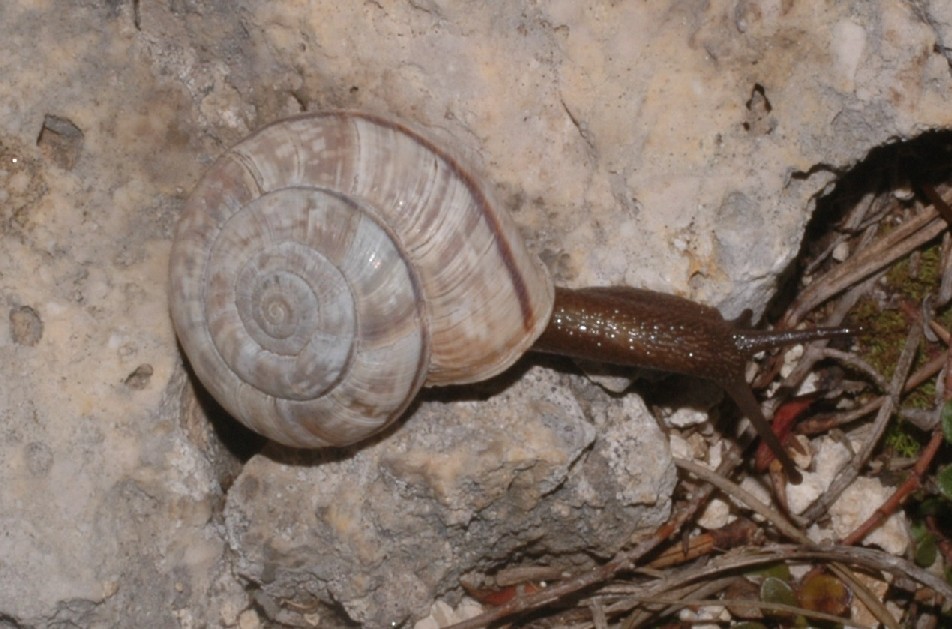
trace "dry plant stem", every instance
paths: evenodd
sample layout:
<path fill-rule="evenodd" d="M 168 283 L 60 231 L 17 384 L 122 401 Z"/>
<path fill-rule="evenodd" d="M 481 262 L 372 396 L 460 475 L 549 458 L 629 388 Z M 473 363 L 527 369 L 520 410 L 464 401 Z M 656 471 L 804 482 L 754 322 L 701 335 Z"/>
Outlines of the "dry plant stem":
<path fill-rule="evenodd" d="M 565 576 L 564 571 L 558 567 L 535 566 L 518 566 L 501 570 L 494 576 L 494 582 L 497 587 L 504 587 L 518 585 L 530 581 L 544 581 L 559 580 Z"/>
<path fill-rule="evenodd" d="M 623 599 L 608 608 L 611 613 L 631 612 L 619 629 L 632 629 L 653 621 L 673 615 L 687 604 L 692 605 L 699 601 L 705 600 L 722 591 L 733 581 L 735 577 L 709 578 L 698 583 L 689 583 L 677 587 L 659 588 L 658 593 L 647 600 L 640 586 L 630 587 Z M 684 582 L 677 578 L 680 573 L 673 573 L 670 578 L 659 577 L 658 581 L 663 582 L 669 580 L 676 582 Z M 648 609 L 647 606 L 657 606 L 667 604 L 667 608 Z"/>
<path fill-rule="evenodd" d="M 610 614 L 629 610 L 641 605 L 662 603 L 671 600 L 682 606 L 704 604 L 727 605 L 756 605 L 752 602 L 719 600 L 706 601 L 698 599 L 705 592 L 719 591 L 724 587 L 720 581 L 711 581 L 717 574 L 736 574 L 765 564 L 806 559 L 827 562 L 831 569 L 852 586 L 853 593 L 862 600 L 885 626 L 896 629 L 900 626 L 878 599 L 856 581 L 844 564 L 855 564 L 873 569 L 886 571 L 924 583 L 928 587 L 945 583 L 940 579 L 904 560 L 873 549 L 858 548 L 842 547 L 827 549 L 810 549 L 789 545 L 768 547 L 771 551 L 764 554 L 764 549 L 738 550 L 712 560 L 706 564 L 674 571 L 671 575 L 654 583 L 630 585 L 631 593 L 607 609 Z M 623 628 L 636 627 L 663 614 L 645 612 L 632 617 Z M 679 583 L 703 582 L 699 587 L 683 586 L 675 588 L 672 582 Z M 680 606 L 664 610 L 664 614 L 674 613 Z"/>
<path fill-rule="evenodd" d="M 926 570 L 903 558 L 876 549 L 854 546 L 837 546 L 833 547 L 815 550 L 803 549 L 790 550 L 789 559 L 818 559 L 833 561 L 834 565 L 853 564 L 885 571 L 895 575 L 908 578 L 932 590 L 948 602 L 952 601 L 952 586 L 940 577 Z"/>
<path fill-rule="evenodd" d="M 930 360 L 910 375 L 903 389 L 903 393 L 911 391 L 940 372 L 948 359 L 947 354 L 939 354 Z"/>
<path fill-rule="evenodd" d="M 692 520 L 714 490 L 713 485 L 706 485 L 696 489 L 690 502 L 656 531 L 653 536 L 636 545 L 633 549 L 620 553 L 609 562 L 531 595 L 514 599 L 505 605 L 485 612 L 473 618 L 452 625 L 447 629 L 477 629 L 507 617 L 539 609 L 597 584 L 603 583 L 624 571 L 632 569 L 640 559 L 664 542 L 673 537 L 687 522 Z M 728 473 L 740 464 L 741 458 L 735 449 L 725 453 L 721 464 L 718 469 L 722 473 Z"/>
<path fill-rule="evenodd" d="M 658 569 L 683 563 L 717 551 L 724 551 L 732 548 L 744 546 L 756 543 L 759 530 L 755 524 L 749 520 L 740 518 L 720 529 L 710 531 L 690 538 L 687 545 L 672 547 L 663 552 L 650 562 L 649 567 Z"/>
<path fill-rule="evenodd" d="M 834 269 L 819 287 L 815 284 L 808 287 L 802 292 L 788 314 L 788 320 L 793 322 L 801 320 L 803 316 L 834 295 L 889 265 L 893 260 L 909 253 L 941 234 L 948 226 L 934 207 L 928 207 L 870 246 L 861 250 L 851 259 L 851 263 Z"/>
<path fill-rule="evenodd" d="M 938 550 L 944 558 L 947 564 L 952 564 L 952 542 L 940 529 L 934 515 L 930 515 L 925 518 L 925 523 L 928 530 L 936 537 Z M 946 352 L 947 361 L 945 367 L 945 374 L 943 392 L 943 402 L 948 403 L 952 397 L 952 349 Z M 930 442 L 930 446 L 938 439 L 940 443 L 944 440 L 944 435 L 942 429 L 936 429 Z"/>
<path fill-rule="evenodd" d="M 812 523 L 828 511 L 829 507 L 855 479 L 869 460 L 873 450 L 879 441 L 893 412 L 898 406 L 899 398 L 905 383 L 922 334 L 921 327 L 913 324 L 910 329 L 903 349 L 898 360 L 889 388 L 889 395 L 880 408 L 870 434 L 860 450 L 848 466 L 841 471 L 824 494 L 801 515 L 807 522 Z"/>
<path fill-rule="evenodd" d="M 806 420 L 798 424 L 797 431 L 805 435 L 813 435 L 828 432 L 830 429 L 850 423 L 877 411 L 888 398 L 888 396 L 882 396 L 868 402 L 855 410 L 832 417 L 828 417 L 814 420 Z M 935 357 L 911 374 L 903 388 L 903 393 L 907 393 L 934 376 L 941 370 L 946 361 L 946 355 L 940 355 Z M 930 431 L 932 426 L 919 427 Z"/>
<path fill-rule="evenodd" d="M 701 479 L 714 485 L 728 496 L 736 499 L 755 512 L 770 522 L 787 538 L 805 543 L 810 543 L 808 538 L 793 524 L 778 512 L 762 502 L 749 492 L 710 469 L 694 462 L 678 458 L 673 458 L 675 465 Z"/>
<path fill-rule="evenodd" d="M 716 579 L 706 579 L 698 586 L 688 586 L 668 591 L 666 595 L 659 595 L 648 597 L 639 592 L 627 594 L 626 600 L 609 608 L 610 612 L 632 609 L 637 605 L 666 603 L 668 607 L 656 613 L 640 610 L 632 614 L 621 627 L 621 629 L 632 629 L 639 627 L 652 620 L 669 617 L 687 606 L 725 606 L 735 608 L 754 608 L 764 611 L 785 612 L 841 624 L 846 619 L 797 607 L 747 599 L 742 600 L 723 598 L 719 599 L 705 598 L 724 590 L 739 577 L 729 577 Z M 856 628 L 864 625 L 851 624 Z M 622 604 L 627 606 L 623 608 L 617 608 Z"/>
<path fill-rule="evenodd" d="M 948 346 L 952 337 L 947 329 L 937 321 L 930 318 L 929 323 L 930 330 L 942 341 L 942 343 Z"/>
<path fill-rule="evenodd" d="M 885 572 L 914 581 L 930 589 L 948 601 L 952 601 L 952 586 L 939 576 L 917 566 L 908 560 L 877 549 L 853 546 L 807 547 L 788 544 L 776 544 L 757 548 L 737 550 L 715 558 L 703 565 L 679 570 L 675 576 L 679 583 L 709 579 L 713 576 L 728 572 L 734 573 L 757 566 L 784 561 L 814 560 L 830 562 L 833 566 L 847 564 Z M 635 585 L 633 594 L 645 597 L 656 597 L 670 588 L 665 584 Z M 896 622 L 887 611 L 888 626 L 897 626 Z"/>
<path fill-rule="evenodd" d="M 647 595 L 639 588 L 633 588 L 625 595 L 625 599 L 608 608 L 609 613 L 616 613 L 633 609 L 637 606 L 664 604 L 669 606 L 656 613 L 645 611 L 637 611 L 621 625 L 621 629 L 635 629 L 650 621 L 672 616 L 683 608 L 691 606 L 719 606 L 755 608 L 760 610 L 795 614 L 833 622 L 842 623 L 846 619 L 797 607 L 748 599 L 716 599 L 708 597 L 722 591 L 739 577 L 713 578 L 705 578 L 701 584 L 667 591 L 663 594 Z"/>
<path fill-rule="evenodd" d="M 897 488 L 887 501 L 880 507 L 864 522 L 840 543 L 847 545 L 853 545 L 858 543 L 866 537 L 870 532 L 881 524 L 893 513 L 897 511 L 911 494 L 922 486 L 921 479 L 930 466 L 944 439 L 941 430 L 935 430 L 929 442 L 922 452 L 905 482 Z"/>
<path fill-rule="evenodd" d="M 949 602 L 952 602 L 952 586 L 941 577 L 917 566 L 904 558 L 871 548 L 838 545 L 827 548 L 807 548 L 786 544 L 778 544 L 745 551 L 743 556 L 738 552 L 723 556 L 712 561 L 718 572 L 748 565 L 762 564 L 780 560 L 798 560 L 805 559 L 831 561 L 835 563 L 856 565 L 872 569 L 885 571 L 895 575 L 908 578 L 932 590 Z"/>
<path fill-rule="evenodd" d="M 952 238 L 948 233 L 943 236 L 941 264 L 942 272 L 939 290 L 937 297 L 937 307 L 941 307 L 947 304 L 952 298 Z"/>
<path fill-rule="evenodd" d="M 884 391 L 888 390 L 888 381 L 873 366 L 866 361 L 851 353 L 838 350 L 826 347 L 816 349 L 819 361 L 827 358 L 835 360 L 857 371 L 864 373 L 867 377 L 873 381 L 876 386 L 880 391 Z"/>
<path fill-rule="evenodd" d="M 925 184 L 918 186 L 919 191 L 930 201 L 941 217 L 945 220 L 947 224 L 952 224 L 952 209 L 939 193 L 934 186 Z"/>
<path fill-rule="evenodd" d="M 814 548 L 815 544 L 799 529 L 780 514 L 734 483 L 712 471 L 692 462 L 674 458 L 675 464 L 698 477 L 715 485 L 727 495 L 736 499 L 769 521 L 783 534 L 809 548 Z M 852 591 L 883 624 L 889 627 L 897 627 L 895 621 L 879 600 L 844 566 L 833 564 L 829 567 L 835 574 L 852 587 Z"/>
<path fill-rule="evenodd" d="M 862 239 L 867 241 L 875 235 L 876 227 L 881 220 L 882 215 L 888 211 L 887 205 L 889 201 L 888 196 L 869 193 L 863 198 L 868 199 L 866 203 L 860 202 L 854 205 L 837 230 L 838 235 L 834 242 L 807 267 L 804 272 L 805 276 L 812 275 L 818 267 L 826 261 L 840 243 L 850 238 L 861 231 L 866 230 L 866 234 Z"/>
<path fill-rule="evenodd" d="M 595 629 L 608 629 L 608 622 L 602 602 L 599 598 L 593 598 L 588 604 L 591 614 L 593 625 Z"/>
<path fill-rule="evenodd" d="M 845 623 L 851 627 L 858 628 L 875 629 L 875 626 L 856 624 L 849 619 L 790 605 L 752 600 L 726 599 L 703 599 L 699 598 L 679 599 L 675 597 L 658 596 L 649 598 L 636 596 L 635 599 L 643 603 L 663 603 L 671 605 L 660 617 L 670 616 L 679 609 L 691 606 L 744 606 L 765 611 L 790 614 L 838 624 Z M 627 625 L 622 625 L 622 629 L 633 629 L 639 625 Z"/>
<path fill-rule="evenodd" d="M 810 344 L 797 364 L 781 383 L 781 387 L 793 390 L 797 388 L 810 372 L 820 357 L 819 349 L 826 347 L 826 342 L 820 341 Z M 868 294 L 879 277 L 879 273 L 847 292 L 839 301 L 826 321 L 825 325 L 838 325 L 861 297 Z M 785 319 L 788 325 L 794 325 L 793 315 L 788 313 Z M 816 283 L 825 283 L 824 279 Z"/>
<path fill-rule="evenodd" d="M 842 291 L 848 284 L 842 284 L 839 279 L 845 275 L 857 275 L 860 279 L 862 275 L 857 256 L 853 256 L 847 261 L 815 279 L 807 290 L 819 304 Z M 875 277 L 870 277 L 860 286 L 854 287 L 840 302 L 828 318 L 830 325 L 839 325 L 858 300 L 868 293 L 868 288 L 872 287 L 875 281 Z M 874 197 L 864 208 L 855 207 L 847 218 L 846 228 L 858 229 L 874 202 L 881 212 L 886 204 L 883 197 Z M 871 247 L 877 236 L 878 224 L 869 224 L 853 249 L 856 251 L 864 251 Z M 784 326 L 794 327 L 802 318 L 791 309 L 784 318 Z M 796 382 L 800 382 L 805 375 L 812 367 L 814 361 L 800 360 L 801 375 L 796 376 Z M 794 376 L 792 375 L 787 380 L 788 384 Z M 795 303 L 791 308 L 797 308 Z"/>

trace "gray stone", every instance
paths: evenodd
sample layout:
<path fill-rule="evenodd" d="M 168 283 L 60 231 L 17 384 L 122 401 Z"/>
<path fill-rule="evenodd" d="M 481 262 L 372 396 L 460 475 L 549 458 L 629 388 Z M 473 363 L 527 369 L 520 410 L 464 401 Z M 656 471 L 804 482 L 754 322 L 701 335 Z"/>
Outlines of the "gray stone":
<path fill-rule="evenodd" d="M 426 127 L 475 161 L 559 282 L 572 285 L 623 283 L 677 293 L 717 306 L 730 318 L 748 307 L 760 312 L 795 254 L 819 193 L 875 146 L 950 126 L 950 13 L 946 3 L 798 3 L 755 1 L 586 3 L 564 0 L 483 4 L 441 0 L 363 3 L 196 0 L 63 3 L 8 0 L 0 4 L 0 296 L 8 314 L 0 346 L 0 623 L 32 626 L 232 626 L 274 619 L 303 625 L 336 614 L 375 624 L 425 614 L 429 596 L 454 590 L 459 573 L 522 560 L 580 561 L 610 554 L 631 532 L 664 519 L 673 480 L 663 442 L 648 446 L 653 420 L 633 396 L 609 397 L 559 363 L 535 361 L 489 385 L 426 395 L 394 432 L 345 458 L 292 460 L 275 448 L 241 466 L 190 396 L 166 309 L 166 272 L 171 233 L 185 195 L 220 151 L 263 123 L 306 109 L 352 107 L 390 113 Z"/>
<path fill-rule="evenodd" d="M 249 461 L 229 495 L 225 513 L 229 542 L 238 555 L 238 570 L 283 607 L 322 611 L 325 617 L 338 605 L 363 626 L 392 626 L 426 610 L 435 596 L 455 590 L 463 573 L 490 569 L 515 556 L 578 562 L 615 551 L 639 530 L 659 526 L 668 515 L 675 474 L 661 431 L 642 406 L 623 405 L 600 396 L 597 431 L 572 395 L 572 378 L 536 366 L 491 397 L 424 402 L 405 424 L 374 444 L 336 460 L 298 456 L 275 447 Z M 313 598 L 332 605 L 321 607 Z"/>

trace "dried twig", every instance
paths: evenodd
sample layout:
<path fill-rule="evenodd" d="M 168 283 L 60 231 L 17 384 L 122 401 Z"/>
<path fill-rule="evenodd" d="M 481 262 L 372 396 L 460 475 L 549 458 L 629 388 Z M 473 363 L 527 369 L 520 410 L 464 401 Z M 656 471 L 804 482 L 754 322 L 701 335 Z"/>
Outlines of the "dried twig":
<path fill-rule="evenodd" d="M 869 363 L 850 352 L 845 352 L 831 348 L 824 347 L 817 350 L 817 356 L 820 360 L 829 358 L 837 361 L 856 371 L 863 373 L 873 382 L 880 391 L 884 391 L 888 390 L 888 382 L 885 377 L 880 374 L 878 370 Z"/>
<path fill-rule="evenodd" d="M 646 624 L 654 620 L 672 615 L 685 606 L 677 604 L 690 600 L 695 604 L 712 596 L 724 590 L 734 578 L 720 578 L 712 577 L 696 582 L 689 582 L 681 586 L 663 590 L 648 600 L 645 600 L 640 589 L 629 588 L 623 599 L 611 607 L 613 613 L 632 612 L 622 625 L 620 629 L 632 629 Z M 667 605 L 667 607 L 652 609 L 655 605 Z"/>
<path fill-rule="evenodd" d="M 786 320 L 790 324 L 800 321 L 806 313 L 811 311 L 829 298 L 886 267 L 895 259 L 913 251 L 942 233 L 948 226 L 931 205 L 870 246 L 859 251 L 849 264 L 835 268 L 817 289 L 817 284 L 806 287 L 789 311 Z"/>
<path fill-rule="evenodd" d="M 770 612 L 782 613 L 805 617 L 837 624 L 846 624 L 852 627 L 860 628 L 875 629 L 874 627 L 857 624 L 849 619 L 827 614 L 822 612 L 784 604 L 753 600 L 723 599 L 681 598 L 666 596 L 646 596 L 632 595 L 632 599 L 644 603 L 663 603 L 671 606 L 660 616 L 667 616 L 682 608 L 698 606 L 744 606 Z M 637 625 L 626 625 L 622 625 L 622 629 L 631 629 Z"/>
<path fill-rule="evenodd" d="M 837 236 L 824 251 L 817 255 L 805 268 L 803 274 L 807 276 L 813 275 L 818 267 L 827 260 L 841 243 L 861 231 L 866 230 L 866 233 L 862 240 L 868 241 L 874 237 L 877 226 L 883 214 L 889 210 L 887 202 L 883 196 L 871 194 L 867 204 L 856 203 L 843 221 L 841 226 L 837 231 Z"/>
<path fill-rule="evenodd" d="M 809 543 L 809 539 L 792 523 L 782 515 L 739 486 L 713 471 L 692 461 L 678 458 L 674 458 L 674 464 L 699 478 L 716 486 L 727 495 L 740 501 L 746 506 L 773 524 L 783 535 L 792 540 Z"/>
<path fill-rule="evenodd" d="M 692 462 L 676 459 L 675 462 L 678 466 L 715 485 L 728 495 L 740 501 L 746 506 L 768 520 L 787 537 L 809 548 L 814 548 L 815 544 L 799 529 L 792 524 L 782 515 L 760 501 L 750 493 L 728 480 L 707 469 Z M 879 600 L 844 566 L 834 564 L 830 567 L 840 578 L 852 586 L 854 594 L 861 599 L 875 616 L 888 627 L 897 626 L 894 620 Z"/>
<path fill-rule="evenodd" d="M 690 538 L 686 546 L 678 545 L 663 552 L 650 562 L 649 567 L 657 569 L 680 564 L 704 556 L 711 554 L 716 551 L 725 551 L 730 549 L 754 544 L 762 541 L 763 537 L 758 527 L 748 519 L 740 518 L 719 529 L 708 531 Z"/>
<path fill-rule="evenodd" d="M 883 523 L 890 515 L 898 510 L 910 495 L 921 487 L 924 474 L 930 466 L 944 439 L 941 430 L 935 430 L 927 446 L 923 449 L 912 471 L 904 483 L 896 489 L 887 501 L 882 505 L 863 523 L 840 542 L 845 545 L 853 545 L 860 542 L 874 529 Z"/>
<path fill-rule="evenodd" d="M 799 422 L 797 429 L 801 434 L 810 435 L 828 432 L 832 428 L 850 423 L 877 411 L 890 396 L 882 396 L 871 400 L 855 410 L 832 417 L 827 417 Z M 939 355 L 930 360 L 910 375 L 903 387 L 902 393 L 906 393 L 914 389 L 927 380 L 939 373 L 946 361 L 945 355 Z"/>
<path fill-rule="evenodd" d="M 880 408 L 870 434 L 850 465 L 845 467 L 834 480 L 826 492 L 801 515 L 808 522 L 813 522 L 827 511 L 829 507 L 855 479 L 862 468 L 868 461 L 883 432 L 892 413 L 898 406 L 899 398 L 906 380 L 922 334 L 920 326 L 912 326 L 907 336 L 906 342 L 896 366 L 889 388 L 889 397 L 885 399 Z"/>
<path fill-rule="evenodd" d="M 783 388 L 795 390 L 799 385 L 813 369 L 815 364 L 821 357 L 820 351 L 827 346 L 828 342 L 824 341 L 817 341 L 806 346 L 806 350 L 796 365 L 779 385 Z M 850 289 L 839 300 L 827 318 L 823 321 L 823 325 L 833 326 L 840 325 L 848 313 L 855 305 L 858 300 L 869 293 L 873 286 L 881 275 L 877 274 L 864 282 Z M 784 325 L 794 325 L 793 315 L 788 313 L 784 319 L 788 322 Z M 827 283 L 825 278 L 815 282 L 815 286 L 821 286 Z M 817 292 L 824 292 L 819 287 Z"/>
<path fill-rule="evenodd" d="M 652 583 L 639 583 L 631 586 L 632 594 L 640 600 L 626 600 L 605 609 L 609 612 L 630 608 L 645 598 L 657 603 L 661 593 L 671 591 L 673 582 L 682 584 L 707 580 L 719 574 L 734 573 L 757 566 L 784 561 L 814 560 L 828 562 L 832 567 L 850 565 L 858 566 L 907 578 L 933 591 L 952 603 L 952 587 L 939 576 L 919 567 L 907 560 L 877 549 L 851 546 L 811 547 L 788 544 L 778 544 L 758 548 L 733 551 L 713 559 L 702 566 L 693 566 L 673 571 L 665 578 Z M 874 601 L 879 603 L 879 608 L 886 613 L 886 618 L 877 618 L 887 626 L 895 627 L 899 625 L 874 597 Z M 854 587 L 854 594 L 859 591 Z"/>

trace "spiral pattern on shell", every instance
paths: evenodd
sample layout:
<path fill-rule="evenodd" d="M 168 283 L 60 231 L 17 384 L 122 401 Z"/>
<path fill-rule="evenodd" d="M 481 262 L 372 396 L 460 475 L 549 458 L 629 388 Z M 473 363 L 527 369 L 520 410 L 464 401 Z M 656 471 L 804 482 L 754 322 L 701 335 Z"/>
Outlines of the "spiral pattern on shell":
<path fill-rule="evenodd" d="M 226 152 L 207 172 L 189 198 L 177 230 L 170 261 L 170 299 L 173 324 L 196 375 L 228 412 L 257 432 L 290 446 L 315 447 L 352 444 L 383 428 L 403 413 L 421 386 L 475 382 L 493 376 L 510 366 L 542 332 L 551 312 L 554 289 L 540 261 L 528 252 L 513 222 L 467 168 L 420 133 L 392 120 L 358 112 L 330 112 L 293 117 L 267 126 Z"/>

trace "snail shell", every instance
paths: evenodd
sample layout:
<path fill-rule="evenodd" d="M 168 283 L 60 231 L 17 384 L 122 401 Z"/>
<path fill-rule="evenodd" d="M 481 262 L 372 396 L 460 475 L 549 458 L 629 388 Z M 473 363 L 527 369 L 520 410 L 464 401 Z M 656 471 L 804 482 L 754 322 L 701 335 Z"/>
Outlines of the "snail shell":
<path fill-rule="evenodd" d="M 257 432 L 285 444 L 301 447 L 354 444 L 399 418 L 421 386 L 467 383 L 488 378 L 508 368 L 534 341 L 549 320 L 553 299 L 552 282 L 539 260 L 528 252 L 508 212 L 501 210 L 470 169 L 418 132 L 392 120 L 357 112 L 330 112 L 293 117 L 264 127 L 219 158 L 190 195 L 180 220 L 170 260 L 170 299 L 173 324 L 196 375 L 228 412 Z"/>

